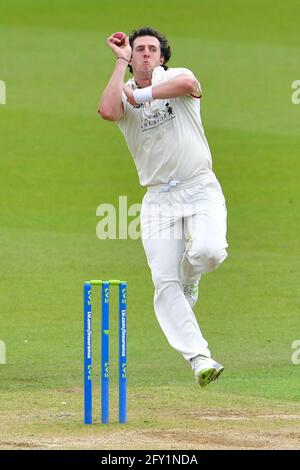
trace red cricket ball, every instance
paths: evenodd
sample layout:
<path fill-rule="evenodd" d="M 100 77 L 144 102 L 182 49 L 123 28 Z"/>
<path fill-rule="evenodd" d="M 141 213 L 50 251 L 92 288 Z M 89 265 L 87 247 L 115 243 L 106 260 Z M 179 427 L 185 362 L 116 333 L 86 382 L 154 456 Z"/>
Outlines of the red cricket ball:
<path fill-rule="evenodd" d="M 113 34 L 113 37 L 118 39 L 120 40 L 119 45 L 120 46 L 122 46 L 125 42 L 125 36 L 126 36 L 124 32 L 115 32 L 117 33 Z"/>

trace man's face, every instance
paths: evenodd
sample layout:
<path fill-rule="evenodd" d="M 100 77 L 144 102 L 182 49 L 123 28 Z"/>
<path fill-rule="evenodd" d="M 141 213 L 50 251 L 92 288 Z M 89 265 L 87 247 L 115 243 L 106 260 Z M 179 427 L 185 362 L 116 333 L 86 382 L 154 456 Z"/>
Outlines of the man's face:
<path fill-rule="evenodd" d="M 164 59 L 161 55 L 160 42 L 156 37 L 150 36 L 142 36 L 136 38 L 133 43 L 132 51 L 132 55 L 130 63 L 132 67 L 134 74 L 149 74 L 156 67 L 163 64 Z"/>

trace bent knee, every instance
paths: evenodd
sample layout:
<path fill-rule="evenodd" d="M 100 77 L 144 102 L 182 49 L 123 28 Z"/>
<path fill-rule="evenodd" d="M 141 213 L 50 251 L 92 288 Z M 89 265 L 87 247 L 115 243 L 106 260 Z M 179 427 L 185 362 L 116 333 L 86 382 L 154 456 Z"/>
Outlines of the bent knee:
<path fill-rule="evenodd" d="M 190 253 L 190 259 L 193 264 L 198 264 L 201 268 L 201 272 L 205 273 L 213 270 L 217 268 L 226 258 L 228 254 L 225 248 L 221 248 L 217 247 L 215 248 L 209 247 L 207 248 L 203 247 L 195 252 Z"/>

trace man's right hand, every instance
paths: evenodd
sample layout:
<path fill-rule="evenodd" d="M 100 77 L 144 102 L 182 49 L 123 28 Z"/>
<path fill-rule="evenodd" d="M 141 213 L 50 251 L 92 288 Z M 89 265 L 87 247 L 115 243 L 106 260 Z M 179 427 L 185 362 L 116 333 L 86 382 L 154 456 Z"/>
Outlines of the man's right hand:
<path fill-rule="evenodd" d="M 129 61 L 131 57 L 132 51 L 131 47 L 129 43 L 129 36 L 125 35 L 125 43 L 121 46 L 119 46 L 119 44 L 120 40 L 114 37 L 113 36 L 114 32 L 107 40 L 107 44 L 112 50 L 114 54 L 118 57 L 122 57 L 125 59 Z"/>

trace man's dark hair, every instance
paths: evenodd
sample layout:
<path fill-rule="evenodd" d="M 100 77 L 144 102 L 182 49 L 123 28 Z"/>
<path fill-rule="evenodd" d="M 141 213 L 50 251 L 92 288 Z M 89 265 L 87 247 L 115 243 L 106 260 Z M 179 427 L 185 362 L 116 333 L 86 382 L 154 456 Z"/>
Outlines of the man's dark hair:
<path fill-rule="evenodd" d="M 137 37 L 146 36 L 152 36 L 158 39 L 160 43 L 161 54 L 164 58 L 164 62 L 162 66 L 166 71 L 168 68 L 165 64 L 167 63 L 171 56 L 171 49 L 166 38 L 163 34 L 156 30 L 150 27 L 145 27 L 134 30 L 133 30 L 129 38 L 129 44 L 133 49 L 133 45 L 134 41 Z M 131 65 L 129 65 L 129 69 L 132 74 L 133 72 Z"/>

